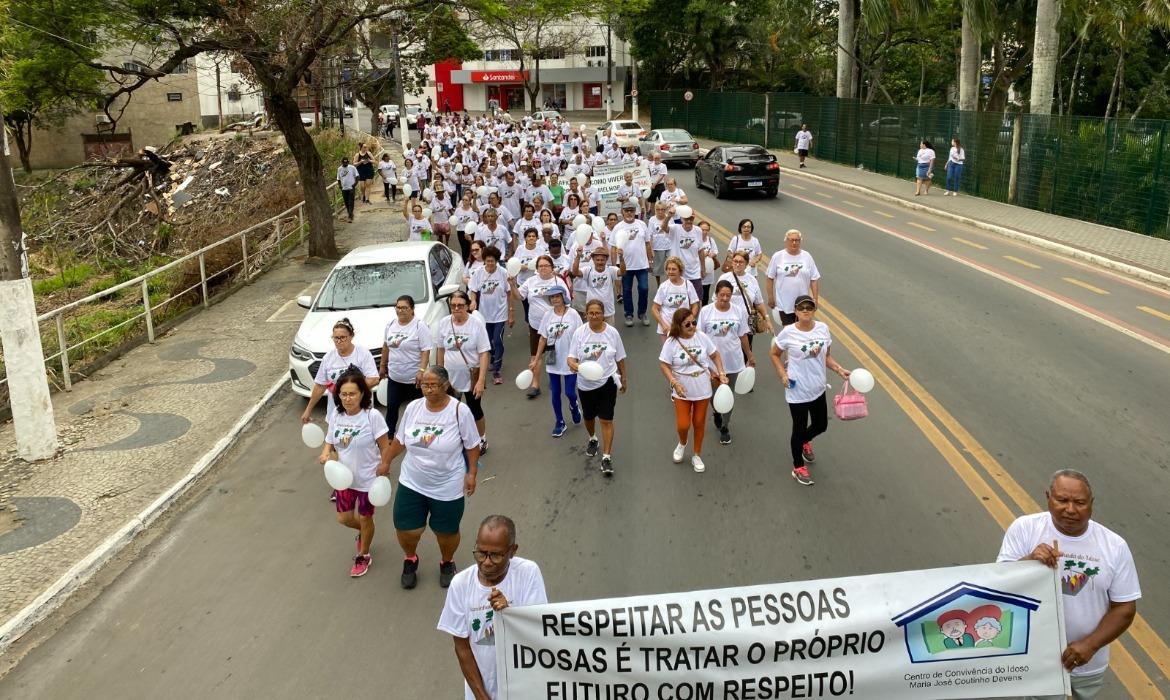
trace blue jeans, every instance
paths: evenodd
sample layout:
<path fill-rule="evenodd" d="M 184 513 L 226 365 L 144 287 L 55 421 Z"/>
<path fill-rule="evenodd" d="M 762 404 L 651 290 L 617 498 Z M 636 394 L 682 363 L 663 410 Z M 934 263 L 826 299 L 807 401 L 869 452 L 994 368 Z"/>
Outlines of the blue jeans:
<path fill-rule="evenodd" d="M 964 165 L 951 162 L 947 164 L 946 179 L 946 184 L 945 188 L 947 191 L 958 192 Z"/>
<path fill-rule="evenodd" d="M 551 400 L 557 424 L 564 423 L 561 398 L 562 386 L 562 379 L 564 392 L 568 400 L 572 413 L 579 415 L 579 408 L 576 388 L 577 380 L 577 374 L 562 375 L 549 373 L 549 377 Z"/>
<path fill-rule="evenodd" d="M 499 322 L 485 323 L 491 347 L 489 368 L 492 373 L 501 371 L 504 352 L 503 334 L 505 326 L 505 322 Z"/>
<path fill-rule="evenodd" d="M 634 278 L 637 278 L 639 296 L 637 314 L 640 318 L 646 315 L 648 304 L 648 269 L 640 270 L 627 270 L 622 277 L 623 301 L 624 314 L 627 318 L 634 315 L 633 297 L 632 295 Z"/>

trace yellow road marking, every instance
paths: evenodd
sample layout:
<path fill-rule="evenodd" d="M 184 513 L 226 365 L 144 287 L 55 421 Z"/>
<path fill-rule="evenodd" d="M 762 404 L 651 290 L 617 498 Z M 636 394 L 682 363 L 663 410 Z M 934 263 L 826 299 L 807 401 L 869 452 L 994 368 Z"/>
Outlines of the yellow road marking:
<path fill-rule="evenodd" d="M 952 237 L 952 240 L 977 249 L 982 250 L 987 250 L 988 247 L 978 243 L 959 237 Z"/>
<path fill-rule="evenodd" d="M 1024 514 L 1044 510 L 956 419 L 873 340 L 822 296 L 819 301 L 821 309 L 835 318 L 842 341 L 859 362 L 866 365 L 890 395 L 952 467 L 997 523 L 1006 528 L 1015 517 L 1004 501 L 966 461 L 952 462 L 951 457 L 958 453 L 953 444 L 928 420 L 920 422 L 924 415 L 878 363 L 866 364 L 871 358 L 849 334 L 855 334 L 935 417 L 1011 499 Z M 1113 645 L 1111 668 L 1132 696 L 1138 698 L 1165 698 L 1119 638 Z M 1139 613 L 1128 632 L 1164 675 L 1170 678 L 1170 648 Z M 708 218 L 717 234 L 726 244 L 733 235 L 723 226 Z M 941 444 L 935 441 L 942 435 Z"/>
<path fill-rule="evenodd" d="M 1007 260 L 1011 261 L 1023 266 L 1033 269 L 1042 269 L 1041 266 L 1035 264 L 1017 257 L 1009 255 L 1004 255 L 1003 258 Z"/>
<path fill-rule="evenodd" d="M 1072 277 L 1062 277 L 1063 280 L 1069 283 L 1093 292 L 1100 295 L 1106 295 L 1110 293 L 1106 290 L 1100 288 Z"/>
<path fill-rule="evenodd" d="M 1139 305 L 1137 308 L 1142 311 L 1160 318 L 1167 321 L 1170 321 L 1170 314 L 1166 313 L 1150 307 L 1142 305 Z"/>
<path fill-rule="evenodd" d="M 874 208 L 873 212 L 877 214 L 885 217 L 894 220 L 895 216 L 884 211 L 875 209 Z"/>
<path fill-rule="evenodd" d="M 908 225 L 930 232 L 935 232 L 935 229 L 930 227 L 913 221 L 908 221 Z"/>
<path fill-rule="evenodd" d="M 864 208 L 864 205 L 848 200 L 842 200 L 842 202 L 848 205 L 858 208 Z"/>
<path fill-rule="evenodd" d="M 815 194 L 822 197 L 830 199 L 833 199 L 833 196 L 827 193 L 816 191 Z"/>
<path fill-rule="evenodd" d="M 801 185 L 794 183 L 790 182 L 786 185 L 789 187 L 807 191 L 808 188 Z"/>

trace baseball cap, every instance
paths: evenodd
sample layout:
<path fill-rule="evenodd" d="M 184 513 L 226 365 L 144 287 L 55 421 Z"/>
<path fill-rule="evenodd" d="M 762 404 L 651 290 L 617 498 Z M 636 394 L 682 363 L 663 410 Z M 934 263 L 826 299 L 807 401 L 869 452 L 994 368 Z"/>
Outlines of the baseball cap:
<path fill-rule="evenodd" d="M 629 209 L 630 210 L 637 210 L 637 204 L 631 201 L 626 201 L 623 205 L 622 209 L 625 210 Z"/>
<path fill-rule="evenodd" d="M 815 309 L 817 305 L 816 301 L 812 297 L 808 295 L 799 295 L 796 299 L 794 303 L 794 308 L 801 305 L 806 303 L 812 305 Z"/>

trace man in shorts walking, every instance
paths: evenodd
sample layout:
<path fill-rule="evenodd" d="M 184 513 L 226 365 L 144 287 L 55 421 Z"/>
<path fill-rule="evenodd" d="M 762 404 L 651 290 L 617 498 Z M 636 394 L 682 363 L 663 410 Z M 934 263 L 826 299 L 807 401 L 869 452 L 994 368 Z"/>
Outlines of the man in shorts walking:
<path fill-rule="evenodd" d="M 802 124 L 801 130 L 796 133 L 795 140 L 795 146 L 796 152 L 799 158 L 799 168 L 806 168 L 805 161 L 811 147 L 812 135 L 806 124 Z"/>

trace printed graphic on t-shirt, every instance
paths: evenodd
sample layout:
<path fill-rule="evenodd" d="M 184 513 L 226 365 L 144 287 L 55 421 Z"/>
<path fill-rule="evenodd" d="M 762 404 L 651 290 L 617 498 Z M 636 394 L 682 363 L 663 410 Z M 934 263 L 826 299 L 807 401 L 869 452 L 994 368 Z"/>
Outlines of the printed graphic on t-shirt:
<path fill-rule="evenodd" d="M 470 627 L 473 643 L 477 645 L 486 646 L 495 646 L 494 621 L 494 610 L 489 607 L 488 609 L 473 610 L 469 613 L 471 618 Z"/>
<path fill-rule="evenodd" d="M 352 439 L 362 432 L 359 427 L 343 426 L 339 426 L 334 432 L 333 438 L 344 447 L 348 447 Z"/>
<path fill-rule="evenodd" d="M 461 349 L 465 342 L 470 339 L 470 336 L 466 334 L 455 332 L 444 337 L 444 345 L 445 349 Z"/>
<path fill-rule="evenodd" d="M 610 278 L 608 274 L 597 273 L 597 274 L 590 275 L 589 280 L 590 287 L 594 289 L 605 289 L 610 283 Z"/>
<path fill-rule="evenodd" d="M 407 340 L 410 336 L 408 334 L 401 332 L 396 332 L 386 337 L 386 343 L 389 348 L 399 348 L 403 342 Z"/>
<path fill-rule="evenodd" d="M 609 347 L 607 343 L 597 342 L 592 342 L 584 345 L 581 349 L 582 360 L 599 360 Z"/>
<path fill-rule="evenodd" d="M 554 343 L 560 339 L 564 333 L 569 328 L 569 324 L 561 321 L 556 321 L 549 325 L 546 330 L 548 341 Z"/>
<path fill-rule="evenodd" d="M 488 295 L 495 294 L 501 287 L 501 281 L 497 279 L 484 279 L 481 285 L 481 293 Z"/>
<path fill-rule="evenodd" d="M 697 345 L 691 347 L 681 346 L 675 355 L 676 358 L 680 360 L 686 360 L 689 355 L 695 362 L 701 366 L 701 359 L 703 354 L 703 348 Z"/>
<path fill-rule="evenodd" d="M 1099 574 L 1101 569 L 1099 560 L 1089 555 L 1070 554 L 1065 553 L 1060 566 L 1062 593 L 1067 596 L 1076 596 L 1083 590 L 1092 587 L 1094 578 Z"/>
<path fill-rule="evenodd" d="M 697 239 L 692 235 L 684 235 L 679 237 L 679 244 L 680 248 L 685 249 L 690 249 Z"/>
<path fill-rule="evenodd" d="M 799 273 L 803 267 L 803 263 L 789 263 L 781 266 L 781 270 L 784 275 L 790 277 L 794 277 L 799 274 Z"/>
<path fill-rule="evenodd" d="M 410 437 L 414 439 L 414 445 L 426 448 L 430 446 L 445 430 L 442 426 L 430 424 L 415 425 L 410 432 Z"/>
<path fill-rule="evenodd" d="M 686 302 L 689 296 L 685 293 L 668 293 L 665 298 L 665 306 L 676 307 L 682 307 Z"/>
<path fill-rule="evenodd" d="M 726 336 L 738 327 L 738 321 L 734 319 L 719 319 L 708 322 L 708 328 L 707 332 L 711 335 Z"/>
<path fill-rule="evenodd" d="M 801 345 L 801 350 L 807 357 L 817 357 L 826 343 L 823 339 L 810 339 Z"/>

